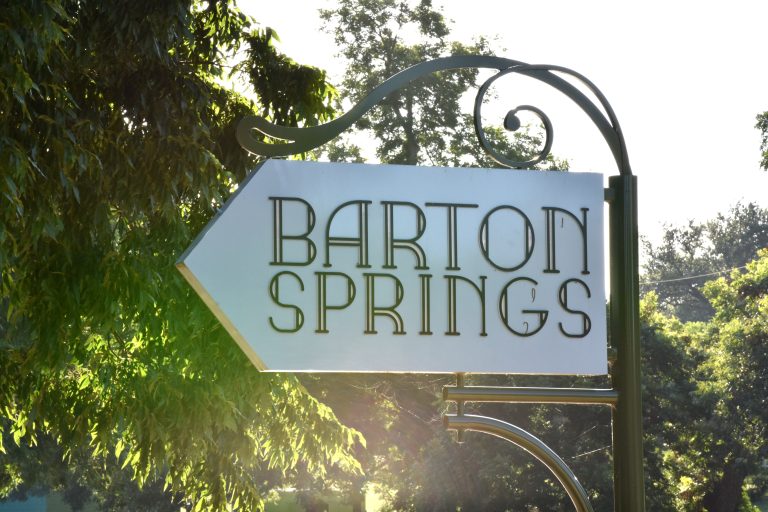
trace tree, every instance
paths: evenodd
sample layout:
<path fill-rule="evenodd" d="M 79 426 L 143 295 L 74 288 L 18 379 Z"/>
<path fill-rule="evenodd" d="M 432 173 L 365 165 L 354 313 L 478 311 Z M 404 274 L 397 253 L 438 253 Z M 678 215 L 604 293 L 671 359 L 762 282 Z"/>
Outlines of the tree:
<path fill-rule="evenodd" d="M 756 260 L 747 264 L 744 272 L 735 269 L 728 278 L 722 277 L 704 284 L 702 291 L 711 302 L 715 313 L 710 321 L 684 323 L 660 313 L 652 297 L 644 303 L 643 316 L 646 324 L 644 341 L 651 352 L 647 357 L 656 359 L 645 364 L 652 369 L 646 383 L 648 395 L 655 398 L 646 402 L 646 438 L 653 484 L 648 492 L 662 505 L 665 499 L 679 510 L 704 510 L 728 512 L 751 510 L 745 497 L 745 482 L 765 475 L 763 463 L 768 454 L 764 440 L 768 425 L 765 402 L 768 365 L 768 250 L 761 250 Z"/>
<path fill-rule="evenodd" d="M 768 111 L 758 115 L 756 127 L 761 133 L 762 139 L 760 148 L 762 152 L 761 162 L 760 164 L 762 169 L 768 171 Z"/>
<path fill-rule="evenodd" d="M 648 259 L 644 266 L 642 292 L 655 291 L 661 307 L 684 321 L 703 321 L 710 318 L 715 311 L 701 289 L 703 284 L 714 276 L 744 265 L 756 257 L 758 250 L 768 246 L 768 209 L 764 209 L 753 203 L 745 205 L 739 203 L 726 215 L 720 214 L 714 219 L 701 223 L 691 222 L 685 227 L 667 227 L 663 234 L 662 242 L 657 246 L 645 241 L 644 246 Z"/>
<path fill-rule="evenodd" d="M 112 2 L 56 0 L 34 3 L 5 2 L 0 8 L 0 125 L 0 381 L 0 428 L 21 447 L 50 439 L 72 465 L 85 449 L 98 465 L 114 457 L 116 465 L 130 468 L 133 480 L 141 485 L 162 477 L 170 491 L 199 508 L 220 509 L 227 504 L 255 510 L 261 507 L 261 489 L 254 475 L 272 469 L 290 479 L 300 465 L 314 475 L 335 464 L 354 470 L 350 449 L 360 437 L 343 426 L 292 377 L 258 373 L 173 268 L 176 259 L 255 163 L 235 143 L 235 124 L 243 115 L 259 113 L 284 124 L 316 123 L 329 117 L 334 93 L 320 70 L 299 66 L 273 49 L 273 33 L 259 28 L 228 2 Z M 258 100 L 254 104 L 222 84 L 230 61 L 242 49 L 246 58 L 235 70 L 250 77 Z M 17 462 L 1 443 L 4 492 L 18 482 Z"/>
<path fill-rule="evenodd" d="M 416 3 L 391 0 L 341 0 L 334 9 L 321 10 L 321 16 L 347 64 L 340 90 L 342 99 L 356 104 L 373 89 L 396 73 L 421 62 L 450 55 L 489 54 L 490 44 L 483 38 L 470 45 L 448 40 L 451 28 L 440 11 L 433 8 L 431 0 L 420 0 Z M 416 165 L 497 167 L 475 140 L 472 116 L 461 113 L 461 100 L 470 87 L 475 86 L 478 75 L 477 69 L 462 69 L 432 74 L 422 78 L 387 97 L 363 119 L 357 123 L 357 128 L 369 132 L 375 141 L 377 158 L 383 163 Z M 489 126 L 487 136 L 500 152 L 524 160 L 529 159 L 542 143 L 541 138 L 526 130 L 516 132 L 512 140 L 508 140 L 502 129 Z M 565 169 L 568 163 L 550 158 L 545 165 L 549 168 Z M 337 159 L 345 152 L 331 149 Z"/>
<path fill-rule="evenodd" d="M 646 483 L 646 506 L 648 510 L 661 511 L 699 510 L 701 505 L 702 485 L 708 478 L 704 472 L 692 476 L 692 470 L 705 468 L 707 454 L 697 450 L 691 444 L 698 439 L 695 421 L 706 416 L 706 407 L 701 401 L 692 399 L 696 390 L 695 374 L 697 362 L 704 356 L 692 349 L 683 324 L 678 318 L 661 313 L 658 299 L 653 291 L 642 298 L 640 309 L 643 379 L 643 408 L 644 456 Z"/>
<path fill-rule="evenodd" d="M 359 102 L 368 92 L 394 74 L 420 62 L 451 53 L 466 53 L 482 51 L 486 45 L 482 42 L 472 47 L 446 41 L 449 29 L 441 14 L 432 8 L 430 1 L 422 1 L 414 7 L 394 0 L 366 0 L 362 2 L 343 1 L 334 9 L 320 12 L 348 64 L 342 84 L 345 97 L 354 103 Z M 457 104 L 460 97 L 474 81 L 476 70 L 462 70 L 449 76 L 441 73 L 428 77 L 386 98 L 379 109 L 372 111 L 358 126 L 372 131 L 378 143 L 377 155 L 382 162 L 416 164 L 446 153 L 446 138 L 451 128 L 459 123 Z M 414 30 L 420 43 L 409 45 L 402 40 L 406 30 Z"/>
<path fill-rule="evenodd" d="M 713 294 L 713 281 L 720 276 L 731 276 L 733 281 L 729 286 L 740 287 L 737 275 L 768 246 L 768 211 L 750 203 L 746 205 L 738 204 L 728 212 L 703 223 L 690 222 L 685 228 L 666 228 L 661 246 L 645 243 L 648 255 L 642 289 L 651 292 L 646 298 L 642 316 L 644 357 L 646 463 L 649 479 L 647 494 L 654 510 L 663 510 L 671 505 L 678 510 L 728 510 L 733 502 L 742 500 L 743 465 L 738 469 L 727 464 L 728 459 L 746 460 L 740 454 L 739 446 L 745 439 L 738 434 L 742 420 L 734 416 L 719 416 L 713 411 L 732 400 L 725 391 L 732 386 L 721 379 L 722 388 L 701 384 L 724 378 L 712 373 L 712 366 L 729 344 L 722 339 L 717 325 L 721 304 Z M 747 474 L 751 478 L 761 478 L 753 466 Z"/>
<path fill-rule="evenodd" d="M 23 501 L 32 496 L 49 494 L 54 489 L 73 511 L 77 512 L 92 503 L 104 512 L 126 512 L 137 510 L 152 512 L 177 512 L 183 506 L 189 509 L 193 505 L 185 500 L 183 495 L 172 493 L 164 488 L 162 478 L 148 483 L 139 488 L 129 468 L 122 468 L 113 455 L 98 461 L 93 459 L 88 447 L 76 448 L 68 458 L 63 457 L 63 448 L 49 435 L 41 433 L 36 436 L 36 445 L 30 446 L 23 443 L 19 446 L 11 440 L 5 444 L 6 451 L 5 458 L 14 474 L 10 476 L 6 465 L 5 477 L 12 476 L 18 481 L 4 480 L 10 486 L 0 493 L 11 501 Z"/>
<path fill-rule="evenodd" d="M 729 280 L 722 278 L 707 284 L 705 291 L 717 313 L 695 342 L 706 348 L 709 358 L 702 366 L 699 389 L 702 394 L 715 397 L 712 401 L 713 419 L 706 424 L 713 430 L 716 449 L 713 454 L 720 465 L 714 484 L 705 495 L 703 503 L 710 510 L 736 511 L 741 500 L 742 490 L 746 477 L 766 470 L 761 465 L 768 456 L 768 447 L 765 443 L 765 435 L 768 430 L 768 408 L 765 403 L 768 391 L 768 250 L 762 250 L 756 260 L 748 264 L 745 273 L 734 272 Z"/>

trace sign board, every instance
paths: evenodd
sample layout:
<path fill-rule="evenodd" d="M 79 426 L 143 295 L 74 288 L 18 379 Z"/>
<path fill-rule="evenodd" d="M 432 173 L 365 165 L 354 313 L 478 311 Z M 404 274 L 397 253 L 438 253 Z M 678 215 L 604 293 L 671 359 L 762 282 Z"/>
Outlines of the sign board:
<path fill-rule="evenodd" d="M 402 372 L 472 372 L 546 374 L 605 374 L 607 370 L 606 310 L 604 286 L 603 215 L 603 181 L 599 174 L 327 163 L 267 160 L 254 171 L 177 263 L 180 270 L 259 369 L 275 371 Z"/>

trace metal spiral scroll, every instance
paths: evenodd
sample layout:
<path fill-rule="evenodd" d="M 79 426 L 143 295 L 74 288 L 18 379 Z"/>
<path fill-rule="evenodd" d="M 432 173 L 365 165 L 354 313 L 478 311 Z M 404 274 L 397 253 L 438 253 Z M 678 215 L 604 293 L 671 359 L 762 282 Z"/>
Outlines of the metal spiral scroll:
<path fill-rule="evenodd" d="M 594 84 L 581 74 L 564 67 L 551 65 L 532 65 L 510 59 L 488 56 L 467 55 L 440 58 L 418 64 L 396 74 L 378 86 L 348 112 L 325 124 L 309 127 L 289 127 L 276 125 L 259 116 L 249 116 L 242 119 L 237 127 L 237 138 L 242 147 L 253 153 L 268 157 L 292 155 L 312 150 L 333 139 L 357 121 L 384 98 L 421 77 L 432 73 L 461 68 L 496 69 L 500 71 L 490 78 L 480 87 L 476 99 L 474 113 L 475 130 L 480 144 L 489 155 L 500 164 L 507 167 L 528 167 L 545 159 L 551 150 L 553 132 L 550 120 L 540 109 L 529 105 L 518 106 L 507 114 L 504 124 L 505 128 L 511 131 L 518 129 L 520 124 L 516 114 L 521 111 L 531 112 L 543 122 L 546 134 L 544 147 L 534 159 L 521 162 L 512 160 L 493 149 L 484 135 L 480 113 L 485 93 L 493 82 L 508 74 L 517 73 L 542 81 L 563 93 L 578 105 L 589 117 L 599 130 L 611 150 L 621 175 L 632 175 L 622 132 L 613 110 L 605 97 Z M 570 76 L 583 84 L 598 99 L 599 107 L 576 87 L 553 72 Z M 253 129 L 269 137 L 287 142 L 267 143 L 254 135 Z"/>

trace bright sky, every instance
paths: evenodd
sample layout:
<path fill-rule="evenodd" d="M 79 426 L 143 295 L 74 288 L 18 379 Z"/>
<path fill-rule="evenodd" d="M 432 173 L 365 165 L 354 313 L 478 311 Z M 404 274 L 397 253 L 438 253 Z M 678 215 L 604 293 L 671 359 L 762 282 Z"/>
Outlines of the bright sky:
<path fill-rule="evenodd" d="M 641 2 L 512 0 L 446 1 L 442 2 L 446 17 L 454 21 L 452 38 L 469 43 L 474 36 L 497 38 L 495 54 L 524 62 L 561 65 L 580 72 L 598 86 L 613 107 L 625 136 L 633 172 L 639 177 L 640 234 L 656 239 L 663 224 L 681 225 L 690 219 L 705 220 L 727 210 L 737 202 L 755 202 L 768 208 L 768 172 L 759 170 L 759 132 L 754 128 L 756 114 L 768 110 L 768 68 L 765 64 L 765 22 L 768 18 L 768 2 L 739 0 L 727 2 L 679 0 L 645 0 Z M 328 34 L 322 33 L 317 8 L 333 6 L 331 1 L 286 0 L 267 2 L 241 0 L 240 6 L 259 21 L 276 29 L 282 41 L 280 49 L 297 61 L 327 69 L 333 83 L 339 83 L 344 67 Z M 553 122 L 555 135 L 553 153 L 570 161 L 572 170 L 616 174 L 616 167 L 604 141 L 583 113 L 571 105 L 551 99 L 546 84 L 531 88 L 522 83 L 498 99 L 505 110 L 521 104 L 533 104 L 543 109 Z"/>

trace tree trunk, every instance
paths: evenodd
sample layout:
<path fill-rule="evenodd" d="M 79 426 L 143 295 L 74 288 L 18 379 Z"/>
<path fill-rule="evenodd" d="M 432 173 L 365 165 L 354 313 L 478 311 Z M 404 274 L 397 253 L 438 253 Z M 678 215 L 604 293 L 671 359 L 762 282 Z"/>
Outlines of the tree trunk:
<path fill-rule="evenodd" d="M 406 163 L 410 165 L 414 165 L 418 164 L 418 156 L 419 148 L 414 129 L 413 98 L 409 93 L 406 97 L 406 109 L 407 113 L 405 130 L 406 140 Z"/>
<path fill-rule="evenodd" d="M 360 495 L 362 496 L 355 496 L 351 504 L 352 506 L 352 512 L 365 512 L 365 501 L 364 496 Z"/>
<path fill-rule="evenodd" d="M 746 468 L 731 462 L 724 469 L 723 476 L 715 485 L 712 491 L 705 496 L 703 502 L 704 507 L 710 512 L 738 512 L 738 508 L 741 500 L 743 486 L 746 475 Z"/>
<path fill-rule="evenodd" d="M 353 486 L 352 492 L 350 498 L 350 503 L 352 507 L 352 512 L 366 512 L 365 507 L 365 493 L 364 489 L 365 481 L 364 479 L 360 479 L 355 482 Z"/>

